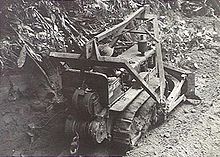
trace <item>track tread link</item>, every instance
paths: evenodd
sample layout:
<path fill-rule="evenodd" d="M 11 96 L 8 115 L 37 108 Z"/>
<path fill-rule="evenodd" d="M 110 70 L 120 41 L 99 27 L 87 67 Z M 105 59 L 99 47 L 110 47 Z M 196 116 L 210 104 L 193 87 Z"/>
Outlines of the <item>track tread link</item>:
<path fill-rule="evenodd" d="M 119 113 L 119 115 L 115 120 L 115 122 L 113 128 L 113 141 L 116 142 L 122 143 L 126 145 L 131 145 L 131 140 L 132 124 L 134 119 L 137 112 L 144 103 L 147 103 L 147 101 L 150 97 L 150 96 L 147 92 L 143 90 L 133 101 L 129 104 L 128 105 L 123 111 Z M 149 83 L 154 90 L 156 90 L 158 87 L 159 89 L 159 80 L 156 78 L 152 78 L 153 81 L 149 81 Z"/>

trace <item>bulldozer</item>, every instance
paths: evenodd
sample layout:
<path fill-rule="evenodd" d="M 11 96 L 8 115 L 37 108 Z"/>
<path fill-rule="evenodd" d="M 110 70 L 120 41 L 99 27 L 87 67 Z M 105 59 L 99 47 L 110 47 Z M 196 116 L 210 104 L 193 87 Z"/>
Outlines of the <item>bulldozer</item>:
<path fill-rule="evenodd" d="M 168 64 L 163 61 L 165 56 L 161 50 L 159 26 L 157 16 L 149 13 L 149 9 L 146 5 L 131 14 L 122 22 L 112 27 L 97 35 L 91 40 L 86 43 L 82 52 L 70 53 L 50 52 L 50 58 L 59 62 L 66 68 L 62 75 L 62 91 L 68 105 L 68 109 L 65 127 L 65 133 L 71 138 L 70 147 L 70 154 L 76 153 L 79 148 L 79 142 L 85 140 L 100 144 L 107 141 L 127 146 L 131 146 L 135 144 L 141 136 L 143 130 L 151 126 L 156 126 L 164 122 L 169 114 L 182 102 L 195 95 L 195 74 L 191 71 L 182 69 Z M 138 38 L 136 41 L 132 41 L 132 45 L 124 51 L 119 53 L 115 52 L 114 48 L 117 44 L 121 36 L 128 33 Z M 149 47 L 149 41 L 154 44 Z M 147 37 L 151 38 L 148 41 Z"/>

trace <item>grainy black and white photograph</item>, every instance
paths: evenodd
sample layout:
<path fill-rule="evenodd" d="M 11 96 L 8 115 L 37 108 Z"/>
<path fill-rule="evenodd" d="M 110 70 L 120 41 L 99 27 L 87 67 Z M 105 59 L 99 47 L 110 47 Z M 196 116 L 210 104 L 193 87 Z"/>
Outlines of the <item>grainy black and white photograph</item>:
<path fill-rule="evenodd" d="M 34 156 L 48 156 L 61 157 L 65 156 L 94 157 L 117 157 L 121 156 L 130 157 L 220 157 L 220 0 L 214 0 L 0 0 L 0 156 L 23 157 Z"/>

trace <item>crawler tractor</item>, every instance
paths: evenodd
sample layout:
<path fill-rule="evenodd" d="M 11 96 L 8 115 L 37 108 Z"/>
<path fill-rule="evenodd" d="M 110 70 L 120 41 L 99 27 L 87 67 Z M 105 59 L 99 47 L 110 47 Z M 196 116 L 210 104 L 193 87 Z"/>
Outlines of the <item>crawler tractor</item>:
<path fill-rule="evenodd" d="M 159 124 L 164 121 L 169 113 L 180 103 L 187 100 L 187 97 L 195 94 L 195 76 L 192 72 L 179 68 L 171 66 L 163 62 L 165 56 L 161 51 L 161 45 L 159 35 L 159 30 L 158 21 L 156 16 L 148 13 L 148 7 L 145 6 L 140 8 L 129 16 L 124 21 L 105 31 L 97 35 L 90 41 L 86 43 L 83 51 L 78 53 L 65 53 L 51 52 L 49 57 L 62 63 L 67 68 L 62 75 L 63 92 L 68 104 L 68 113 L 65 128 L 65 133 L 73 137 L 72 145 L 75 149 L 71 149 L 72 154 L 78 150 L 78 141 L 86 139 L 98 143 L 105 141 L 116 142 L 127 146 L 134 145 L 141 135 L 142 131 L 150 126 Z M 122 52 L 115 53 L 114 48 L 124 34 L 129 34 L 135 36 L 139 40 L 134 41 L 129 48 Z M 149 41 L 154 44 L 150 46 Z"/>

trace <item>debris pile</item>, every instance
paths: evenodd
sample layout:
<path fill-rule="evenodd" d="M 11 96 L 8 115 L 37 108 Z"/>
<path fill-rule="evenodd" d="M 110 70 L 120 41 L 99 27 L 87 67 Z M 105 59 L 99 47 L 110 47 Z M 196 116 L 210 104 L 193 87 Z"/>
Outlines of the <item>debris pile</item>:
<path fill-rule="evenodd" d="M 7 7 L 4 8 L 2 12 L 2 18 L 5 26 L 2 27 L 1 34 L 1 61 L 3 69 L 12 69 L 16 67 L 16 64 L 19 68 L 24 65 L 25 61 L 27 55 L 34 60 L 41 62 L 44 55 L 51 51 L 55 51 L 66 52 L 70 45 L 74 47 L 73 50 L 81 50 L 81 45 L 83 45 L 87 39 L 83 36 L 79 30 L 77 30 L 75 25 L 70 21 L 65 13 L 59 8 L 50 1 L 38 1 L 33 2 L 12 3 Z"/>
<path fill-rule="evenodd" d="M 83 47 L 86 42 L 97 34 L 109 27 L 122 21 L 127 9 L 119 7 L 122 5 L 121 0 L 113 3 L 110 2 L 106 3 L 100 0 L 96 0 L 96 3 L 90 0 L 77 2 L 74 1 L 69 4 L 71 2 L 56 2 L 48 0 L 44 1 L 43 0 L 39 1 L 20 0 L 15 2 L 15 0 L 11 0 L 6 2 L 2 1 L 1 16 L 1 20 L 5 22 L 1 24 L 1 30 L 0 49 L 1 53 L 0 61 L 2 70 L 14 69 L 18 66 L 20 68 L 24 65 L 27 54 L 32 59 L 41 62 L 43 57 L 47 56 L 48 53 L 53 51 L 60 52 L 68 52 L 79 53 L 83 51 Z M 74 6 L 67 11 L 67 5 Z M 129 4 L 122 4 L 125 5 Z"/>

